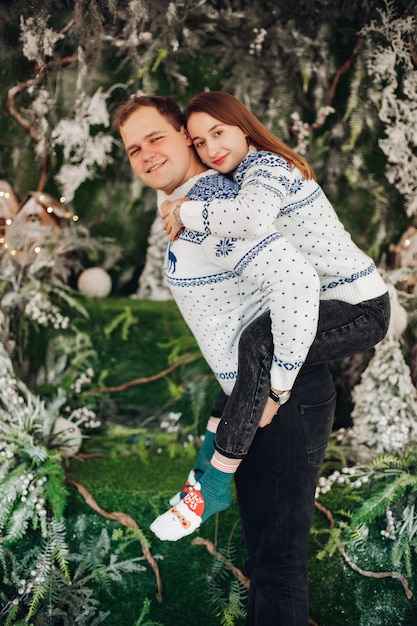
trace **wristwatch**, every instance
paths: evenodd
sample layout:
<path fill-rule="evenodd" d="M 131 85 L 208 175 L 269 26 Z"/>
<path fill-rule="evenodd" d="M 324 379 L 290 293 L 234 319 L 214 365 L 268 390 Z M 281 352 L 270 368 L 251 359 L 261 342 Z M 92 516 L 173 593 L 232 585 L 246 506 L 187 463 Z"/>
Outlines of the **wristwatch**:
<path fill-rule="evenodd" d="M 278 394 L 271 389 L 270 388 L 269 396 L 274 402 L 281 406 L 282 405 L 286 402 L 287 402 L 290 397 L 291 393 L 291 391 L 284 391 Z"/>

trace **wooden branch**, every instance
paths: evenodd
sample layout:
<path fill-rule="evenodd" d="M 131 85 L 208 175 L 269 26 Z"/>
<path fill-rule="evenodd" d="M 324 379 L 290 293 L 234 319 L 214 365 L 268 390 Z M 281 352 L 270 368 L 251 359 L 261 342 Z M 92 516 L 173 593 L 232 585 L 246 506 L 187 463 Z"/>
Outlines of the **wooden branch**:
<path fill-rule="evenodd" d="M 37 190 L 38 192 L 42 192 L 44 188 L 47 181 L 49 175 L 48 168 L 50 160 L 48 154 L 44 154 L 42 161 L 41 177 L 40 178 L 37 186 Z"/>
<path fill-rule="evenodd" d="M 242 573 L 240 569 L 236 567 L 233 563 L 216 550 L 214 544 L 210 541 L 202 537 L 197 537 L 191 541 L 191 545 L 203 545 L 207 547 L 208 552 L 218 560 L 224 563 L 226 568 L 230 570 L 233 574 L 243 585 L 247 590 L 249 587 L 249 579 Z"/>
<path fill-rule="evenodd" d="M 350 69 L 364 42 L 364 38 L 359 38 L 357 41 L 350 57 L 339 67 L 334 76 L 332 82 L 327 99 L 326 106 L 332 106 L 336 94 L 336 90 L 341 77 L 345 73 Z M 328 115 L 322 114 L 316 121 L 309 126 L 309 130 L 315 130 L 323 127 L 328 119 Z M 292 131 L 295 136 L 299 134 L 293 131 Z"/>
<path fill-rule="evenodd" d="M 67 478 L 67 483 L 73 485 L 84 498 L 88 506 L 107 519 L 115 520 L 127 527 L 139 530 L 139 528 L 135 520 L 128 515 L 122 512 L 108 512 L 101 508 L 93 497 L 84 486 Z M 155 574 L 158 589 L 156 597 L 160 604 L 162 601 L 162 581 L 157 563 L 154 558 L 150 550 L 148 545 L 144 540 L 140 540 L 142 551 L 145 557 Z"/>
<path fill-rule="evenodd" d="M 333 79 L 332 83 L 327 100 L 327 106 L 331 106 L 335 97 L 337 86 L 342 75 L 350 69 L 364 42 L 366 40 L 362 37 L 357 40 L 351 56 L 338 69 Z"/>
<path fill-rule="evenodd" d="M 37 144 L 40 140 L 40 138 L 35 131 L 31 122 L 16 110 L 15 105 L 15 97 L 21 92 L 38 83 L 42 80 L 44 73 L 42 70 L 36 77 L 19 84 L 9 89 L 6 101 L 6 105 L 10 114 L 24 129 Z"/>
<path fill-rule="evenodd" d="M 182 365 L 190 363 L 203 358 L 202 355 L 193 355 L 195 356 L 186 357 L 160 372 L 148 377 L 142 377 L 131 380 L 116 386 L 96 388 L 88 390 L 92 393 L 101 393 L 122 391 L 130 387 L 137 385 L 155 381 L 164 377 L 169 374 Z"/>
<path fill-rule="evenodd" d="M 216 550 L 214 544 L 210 541 L 202 537 L 197 537 L 191 541 L 191 545 L 204 545 L 207 549 L 210 554 L 215 558 L 223 562 L 226 568 L 230 570 L 235 577 L 239 580 L 246 589 L 249 589 L 250 585 L 250 580 L 242 573 L 240 569 L 235 566 L 232 562 L 227 559 L 220 553 Z M 311 626 L 319 626 L 313 620 L 309 619 L 308 624 Z"/>
<path fill-rule="evenodd" d="M 335 538 L 338 549 L 343 558 L 352 569 L 365 577 L 376 578 L 384 578 L 389 577 L 400 580 L 405 592 L 406 596 L 409 600 L 413 597 L 413 593 L 410 589 L 407 580 L 401 573 L 393 571 L 389 572 L 376 572 L 364 570 L 355 563 L 352 560 L 345 551 L 341 541 L 338 537 Z M 334 529 L 335 525 L 334 519 L 330 511 L 316 501 L 314 506 L 325 515 L 329 521 L 330 529 Z"/>

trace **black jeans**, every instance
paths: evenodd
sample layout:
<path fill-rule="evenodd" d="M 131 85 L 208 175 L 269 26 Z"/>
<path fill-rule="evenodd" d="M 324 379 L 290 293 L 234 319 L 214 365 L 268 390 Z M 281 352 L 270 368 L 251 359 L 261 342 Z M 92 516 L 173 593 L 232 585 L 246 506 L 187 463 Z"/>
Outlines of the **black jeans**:
<path fill-rule="evenodd" d="M 277 416 L 268 427 L 259 429 L 258 425 L 270 388 L 270 371 L 273 349 L 269 314 L 262 315 L 245 330 L 240 340 L 238 378 L 229 400 L 221 391 L 211 414 L 222 418 L 216 436 L 216 448 L 238 458 L 244 458 L 235 476 L 244 542 L 248 554 L 247 571 L 250 581 L 246 626 L 306 626 L 308 622 L 307 557 L 307 540 L 313 517 L 316 482 L 332 426 L 335 403 L 334 386 L 326 362 L 372 348 L 386 335 L 390 311 L 388 295 L 369 302 L 354 306 L 335 301 L 321 301 L 317 336 L 293 387 L 290 400 L 280 408 Z"/>
<path fill-rule="evenodd" d="M 268 312 L 261 315 L 245 329 L 240 338 L 239 351 L 238 376 L 233 390 L 229 398 L 220 391 L 211 415 L 222 418 L 217 429 L 215 447 L 222 454 L 228 457 L 237 459 L 244 458 L 248 451 L 258 426 L 270 390 L 270 371 L 273 353 L 273 345 L 270 316 Z M 309 366 L 325 363 L 368 350 L 385 337 L 388 328 L 390 315 L 390 303 L 388 293 L 380 297 L 357 305 L 353 305 L 339 301 L 321 301 L 317 334 L 308 354 L 305 364 Z"/>
<path fill-rule="evenodd" d="M 307 549 L 307 543 L 314 512 L 315 489 L 319 470 L 323 460 L 333 421 L 335 402 L 334 386 L 326 364 L 312 367 L 303 366 L 295 384 L 289 401 L 280 408 L 278 415 L 270 425 L 257 431 L 248 453 L 238 469 L 235 478 L 244 542 L 248 557 L 246 567 L 250 582 L 246 626 L 308 626 Z"/>

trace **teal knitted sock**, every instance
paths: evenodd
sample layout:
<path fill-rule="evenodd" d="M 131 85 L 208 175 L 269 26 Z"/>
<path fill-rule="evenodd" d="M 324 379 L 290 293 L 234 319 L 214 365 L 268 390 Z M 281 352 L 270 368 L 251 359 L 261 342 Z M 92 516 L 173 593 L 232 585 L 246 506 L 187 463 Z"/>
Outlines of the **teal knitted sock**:
<path fill-rule="evenodd" d="M 214 443 L 216 435 L 216 432 L 209 420 L 208 427 L 206 429 L 203 441 L 198 453 L 194 467 L 190 472 L 184 485 L 181 491 L 172 496 L 169 501 L 172 506 L 175 506 L 179 501 L 185 497 L 190 490 L 201 478 L 203 474 L 209 466 L 210 462 L 215 450 Z"/>
<path fill-rule="evenodd" d="M 200 479 L 202 474 L 206 471 L 210 464 L 210 461 L 215 451 L 214 443 L 216 435 L 215 431 L 210 430 L 207 428 L 205 432 L 204 439 L 198 453 L 194 468 L 196 480 Z"/>
<path fill-rule="evenodd" d="M 202 522 L 206 521 L 210 516 L 218 512 L 227 508 L 231 503 L 231 484 L 234 476 L 234 472 L 223 472 L 209 464 L 209 466 L 199 482 L 201 487 L 201 493 L 204 498 L 205 507 L 202 516 Z"/>

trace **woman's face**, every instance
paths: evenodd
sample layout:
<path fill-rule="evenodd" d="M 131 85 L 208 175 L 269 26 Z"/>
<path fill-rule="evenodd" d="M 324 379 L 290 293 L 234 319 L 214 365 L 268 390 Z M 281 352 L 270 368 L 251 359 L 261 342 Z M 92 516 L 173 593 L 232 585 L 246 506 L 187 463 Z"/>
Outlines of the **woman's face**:
<path fill-rule="evenodd" d="M 191 114 L 187 123 L 187 129 L 190 137 L 199 157 L 207 166 L 225 174 L 229 173 L 235 170 L 247 154 L 248 150 L 248 144 L 245 133 L 237 126 L 225 124 L 205 112 L 197 112 Z"/>

